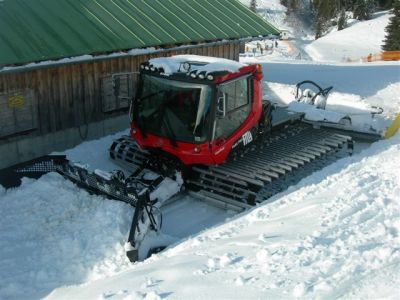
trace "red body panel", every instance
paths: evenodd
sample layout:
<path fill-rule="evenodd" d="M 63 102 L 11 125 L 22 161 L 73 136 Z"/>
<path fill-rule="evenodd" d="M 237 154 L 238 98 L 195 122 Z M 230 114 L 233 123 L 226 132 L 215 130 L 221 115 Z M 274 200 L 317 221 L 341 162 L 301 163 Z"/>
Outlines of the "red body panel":
<path fill-rule="evenodd" d="M 202 144 L 194 144 L 176 141 L 177 147 L 172 146 L 170 141 L 166 138 L 147 133 L 145 139 L 132 121 L 131 126 L 131 136 L 143 149 L 158 149 L 173 155 L 179 159 L 185 165 L 201 164 L 206 165 L 222 164 L 228 156 L 234 143 L 238 140 L 248 131 L 257 125 L 260 119 L 262 111 L 262 96 L 261 83 L 262 75 L 260 65 L 250 65 L 241 68 L 238 72 L 219 77 L 214 80 L 215 84 L 220 84 L 242 76 L 251 73 L 255 76 L 253 82 L 252 108 L 247 119 L 244 122 L 230 137 L 225 140 L 215 140 L 210 143 L 206 142 Z"/>

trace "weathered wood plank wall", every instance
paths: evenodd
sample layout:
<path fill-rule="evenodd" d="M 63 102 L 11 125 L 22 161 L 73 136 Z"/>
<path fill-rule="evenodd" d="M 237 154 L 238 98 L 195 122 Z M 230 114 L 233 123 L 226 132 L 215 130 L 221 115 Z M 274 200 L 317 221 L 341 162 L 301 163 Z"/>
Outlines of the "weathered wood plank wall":
<path fill-rule="evenodd" d="M 220 45 L 204 46 L 176 51 L 163 52 L 151 55 L 134 56 L 87 63 L 81 63 L 40 69 L 24 72 L 0 74 L 0 95 L 6 95 L 16 91 L 32 90 L 37 104 L 37 129 L 28 135 L 41 135 L 79 126 L 117 116 L 125 112 L 119 112 L 107 114 L 102 111 L 102 102 L 101 81 L 104 76 L 124 72 L 137 72 L 141 63 L 153 57 L 166 56 L 186 53 L 227 58 L 237 60 L 239 56 L 239 43 Z M 0 136 L 0 143 L 7 142 Z M 4 120 L 0 120 L 0 125 Z"/>

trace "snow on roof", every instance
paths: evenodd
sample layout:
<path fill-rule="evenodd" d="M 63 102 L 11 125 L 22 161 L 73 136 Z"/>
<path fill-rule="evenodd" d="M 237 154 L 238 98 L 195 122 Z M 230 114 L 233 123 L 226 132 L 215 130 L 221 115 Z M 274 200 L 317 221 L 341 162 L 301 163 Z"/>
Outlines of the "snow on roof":
<path fill-rule="evenodd" d="M 150 60 L 149 63 L 157 68 L 163 68 L 165 75 L 170 75 L 179 72 L 180 68 L 182 64 L 187 63 L 191 64 L 190 73 L 195 71 L 197 75 L 197 73 L 205 71 L 207 74 L 211 72 L 221 71 L 236 72 L 241 68 L 248 65 L 239 62 L 222 58 L 218 58 L 205 56 L 191 55 L 176 55 L 178 56 L 155 58 Z"/>
<path fill-rule="evenodd" d="M 0 67 L 0 73 L 12 72 L 30 69 L 35 69 L 48 67 L 53 66 L 70 64 L 77 63 L 81 63 L 92 62 L 101 60 L 105 60 L 115 58 L 122 58 L 132 56 L 134 56 L 163 53 L 169 51 L 178 51 L 190 49 L 195 48 L 200 46 L 215 45 L 224 45 L 230 42 L 226 40 L 221 40 L 223 41 L 219 41 L 208 43 L 202 43 L 195 45 L 182 45 L 172 48 L 165 49 L 161 48 L 150 47 L 146 48 L 133 48 L 125 52 L 121 51 L 113 52 L 108 54 L 96 55 L 84 55 L 72 57 L 65 58 L 57 60 L 49 60 L 33 63 L 26 64 L 19 66 L 12 66 Z M 210 57 L 199 56 L 193 55 L 177 55 L 176 57 L 182 56 L 191 57 L 206 58 L 209 62 L 213 59 Z M 253 40 L 253 38 L 244 38 L 239 41 L 247 42 Z M 218 60 L 222 60 L 221 58 L 217 58 Z M 232 63 L 232 61 L 228 60 L 227 61 Z M 246 66 L 243 63 L 242 66 Z"/>

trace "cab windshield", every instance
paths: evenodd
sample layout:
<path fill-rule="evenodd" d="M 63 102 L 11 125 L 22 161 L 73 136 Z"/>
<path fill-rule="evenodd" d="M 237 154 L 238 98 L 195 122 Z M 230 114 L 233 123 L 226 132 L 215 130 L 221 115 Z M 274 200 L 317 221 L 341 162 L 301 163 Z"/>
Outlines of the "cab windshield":
<path fill-rule="evenodd" d="M 142 75 L 142 86 L 136 99 L 134 110 L 135 110 L 134 117 L 135 122 L 144 134 L 149 133 L 168 138 L 173 144 L 177 141 L 196 143 L 200 143 L 207 140 L 208 124 L 210 112 L 211 98 L 211 89 L 209 85 L 196 84 L 172 80 L 146 75 Z"/>

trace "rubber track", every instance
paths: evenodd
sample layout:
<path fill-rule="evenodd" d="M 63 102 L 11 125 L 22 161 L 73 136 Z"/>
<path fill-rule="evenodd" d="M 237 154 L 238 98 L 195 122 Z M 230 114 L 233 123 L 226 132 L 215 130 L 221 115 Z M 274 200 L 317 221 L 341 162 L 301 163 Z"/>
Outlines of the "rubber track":
<path fill-rule="evenodd" d="M 245 204 L 252 205 L 262 202 L 279 192 L 286 189 L 311 173 L 333 162 L 339 158 L 348 155 L 351 150 L 351 138 L 325 129 L 316 129 L 306 124 L 296 124 L 272 135 L 265 139 L 254 144 L 246 154 L 233 161 L 229 161 L 220 166 L 198 167 L 192 168 L 196 174 L 195 179 L 189 180 L 189 188 L 193 190 L 192 195 L 213 203 L 220 202 L 223 207 L 227 202 L 231 206 L 237 205 L 237 211 L 246 208 Z"/>

